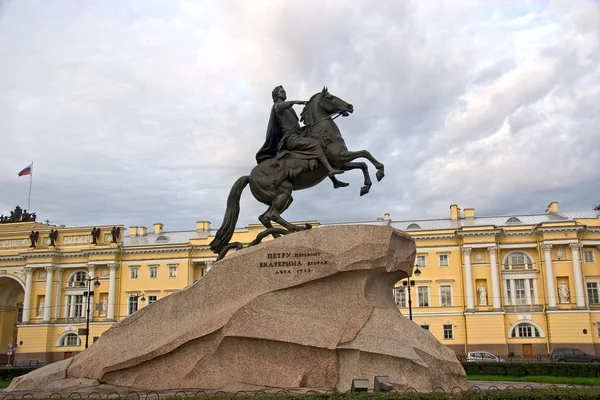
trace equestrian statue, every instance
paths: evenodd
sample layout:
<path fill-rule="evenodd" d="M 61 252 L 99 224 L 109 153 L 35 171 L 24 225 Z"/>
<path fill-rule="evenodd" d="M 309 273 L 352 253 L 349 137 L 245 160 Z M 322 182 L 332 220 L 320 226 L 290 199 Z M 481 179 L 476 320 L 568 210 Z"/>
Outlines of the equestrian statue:
<path fill-rule="evenodd" d="M 265 237 L 271 235 L 276 238 L 282 235 L 311 228 L 310 224 L 295 225 L 283 219 L 281 215 L 293 202 L 292 192 L 310 188 L 329 178 L 335 188 L 346 187 L 347 183 L 339 181 L 336 176 L 350 170 L 361 169 L 364 177 L 364 184 L 359 191 L 361 196 L 368 193 L 372 184 L 366 163 L 353 161 L 358 158 L 365 158 L 371 162 L 377 170 L 376 177 L 379 182 L 384 176 L 384 165 L 377 160 L 367 150 L 349 151 L 334 120 L 340 115 L 346 117 L 354 111 L 353 105 L 331 94 L 326 87 L 306 101 L 287 101 L 286 92 L 282 86 L 277 86 L 272 92 L 273 104 L 268 125 L 265 143 L 256 155 L 257 164 L 248 175 L 242 176 L 234 183 L 227 200 L 227 208 L 221 225 L 210 245 L 212 251 L 219 254 L 218 259 L 223 258 L 230 249 L 243 247 L 240 243 L 230 243 L 237 223 L 240 208 L 239 204 L 242 192 L 249 183 L 253 195 L 260 202 L 268 206 L 268 210 L 257 218 L 266 228 L 249 246 L 257 244 Z M 294 105 L 305 105 L 299 119 L 293 108 Z M 273 227 L 274 222 L 280 227 Z M 300 121 L 305 124 L 301 128 Z"/>

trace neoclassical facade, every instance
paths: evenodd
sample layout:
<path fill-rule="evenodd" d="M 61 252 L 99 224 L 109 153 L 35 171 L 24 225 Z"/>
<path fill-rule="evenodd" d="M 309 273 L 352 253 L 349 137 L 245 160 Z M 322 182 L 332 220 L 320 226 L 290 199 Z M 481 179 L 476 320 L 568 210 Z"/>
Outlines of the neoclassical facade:
<path fill-rule="evenodd" d="M 554 201 L 540 214 L 476 217 L 473 209 L 462 210 L 456 205 L 450 206 L 449 218 L 407 221 L 395 221 L 387 214 L 382 218 L 361 223 L 390 226 L 408 232 L 417 242 L 416 266 L 420 273 L 397 283 L 392 294 L 402 314 L 409 316 L 411 308 L 414 321 L 460 355 L 470 351 L 484 350 L 499 354 L 531 355 L 546 354 L 555 346 L 572 346 L 600 355 L 600 247 L 600 209 L 561 213 Z M 139 309 L 192 284 L 209 272 L 216 257 L 207 247 L 216 231 L 207 221 L 198 221 L 194 231 L 166 231 L 159 222 L 149 230 L 143 226 L 126 228 L 119 225 L 88 227 L 67 227 L 28 222 L 0 224 L 0 346 L 13 348 L 10 361 L 35 358 L 57 361 L 84 350 L 86 321 L 90 324 L 88 339 L 90 345 L 113 324 L 128 317 Z M 259 224 L 236 230 L 233 240 L 248 244 L 263 229 Z M 32 231 L 40 232 L 33 248 L 30 237 Z M 100 233 L 93 245 L 92 228 L 100 228 Z M 50 240 L 50 233 L 56 229 L 59 233 L 55 241 Z M 0 363 L 8 361 L 7 351 L 0 356 Z M 119 236 L 113 239 L 114 228 L 120 228 Z M 308 221 L 321 228 L 317 221 Z"/>

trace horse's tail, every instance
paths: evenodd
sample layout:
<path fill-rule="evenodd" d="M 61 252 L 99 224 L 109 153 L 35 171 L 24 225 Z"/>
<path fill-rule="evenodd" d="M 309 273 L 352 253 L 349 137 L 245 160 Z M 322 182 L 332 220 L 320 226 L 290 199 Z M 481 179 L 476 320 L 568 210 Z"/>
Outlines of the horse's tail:
<path fill-rule="evenodd" d="M 249 176 L 242 176 L 233 185 L 227 200 L 227 207 L 223 221 L 215 236 L 214 240 L 210 244 L 210 249 L 215 253 L 220 253 L 230 241 L 233 235 L 238 219 L 240 208 L 239 204 L 242 192 L 249 182 Z"/>

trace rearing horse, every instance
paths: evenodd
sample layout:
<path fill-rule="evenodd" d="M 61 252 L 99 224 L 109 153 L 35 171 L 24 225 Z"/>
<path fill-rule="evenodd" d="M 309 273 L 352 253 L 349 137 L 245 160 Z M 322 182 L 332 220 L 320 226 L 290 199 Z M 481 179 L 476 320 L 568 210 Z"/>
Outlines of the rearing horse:
<path fill-rule="evenodd" d="M 239 214 L 239 204 L 242 192 L 249 182 L 251 191 L 256 199 L 268 206 L 267 211 L 258 217 L 268 231 L 273 231 L 273 222 L 279 224 L 289 232 L 310 229 L 310 226 L 300 226 L 292 224 L 280 216 L 289 207 L 293 200 L 292 195 L 293 190 L 302 190 L 315 186 L 329 176 L 326 169 L 315 160 L 305 160 L 294 157 L 294 151 L 284 151 L 275 157 L 264 161 L 254 167 L 249 176 L 242 176 L 234 184 L 227 199 L 227 207 L 222 224 L 210 245 L 212 251 L 220 254 L 226 249 L 233 235 Z M 312 96 L 301 113 L 301 118 L 305 125 L 303 134 L 320 140 L 330 164 L 335 168 L 343 170 L 362 169 L 364 177 L 364 184 L 359 192 L 361 196 L 368 193 L 372 184 L 366 163 L 353 161 L 358 158 L 367 158 L 377 169 L 376 177 L 379 182 L 384 176 L 384 165 L 377 161 L 367 150 L 353 151 L 348 150 L 339 130 L 332 117 L 333 114 L 347 116 L 354 111 L 352 105 L 333 95 L 324 87 L 322 91 Z M 278 187 L 274 182 L 282 182 Z"/>

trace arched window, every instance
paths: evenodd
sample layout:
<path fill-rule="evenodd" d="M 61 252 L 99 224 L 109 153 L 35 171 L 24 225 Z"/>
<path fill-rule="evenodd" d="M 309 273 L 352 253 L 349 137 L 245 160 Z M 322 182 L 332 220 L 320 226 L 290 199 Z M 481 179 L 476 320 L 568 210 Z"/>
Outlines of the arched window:
<path fill-rule="evenodd" d="M 507 219 L 506 224 L 521 224 L 522 222 L 521 220 L 516 217 L 509 217 L 511 218 Z"/>
<path fill-rule="evenodd" d="M 406 228 L 409 229 L 421 229 L 421 228 L 418 224 L 414 223 L 412 223 Z"/>
<path fill-rule="evenodd" d="M 502 264 L 504 269 L 516 269 L 520 270 L 525 269 L 533 269 L 533 262 L 531 257 L 527 254 L 519 251 L 514 251 L 516 252 L 509 253 L 504 259 Z"/>
<path fill-rule="evenodd" d="M 538 338 L 543 337 L 541 334 L 541 330 L 535 325 L 529 322 L 522 322 L 515 325 L 511 330 L 509 336 L 511 338 Z"/>
<path fill-rule="evenodd" d="M 59 338 L 57 342 L 56 346 L 71 347 L 77 347 L 81 345 L 81 340 L 78 335 L 72 332 L 67 332 L 62 335 Z"/>
<path fill-rule="evenodd" d="M 69 277 L 68 284 L 69 287 L 77 287 L 88 278 L 88 274 L 85 270 L 80 270 L 75 272 Z"/>
<path fill-rule="evenodd" d="M 170 239 L 166 236 L 162 235 L 160 236 L 155 240 L 158 242 L 168 242 L 169 240 Z"/>

